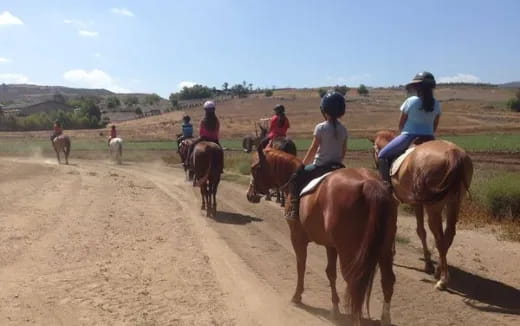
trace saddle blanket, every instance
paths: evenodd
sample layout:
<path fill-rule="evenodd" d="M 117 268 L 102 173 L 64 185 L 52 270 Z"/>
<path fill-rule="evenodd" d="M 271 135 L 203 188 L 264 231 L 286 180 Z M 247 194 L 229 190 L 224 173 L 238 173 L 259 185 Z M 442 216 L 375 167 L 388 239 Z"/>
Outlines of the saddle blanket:
<path fill-rule="evenodd" d="M 403 162 L 415 149 L 415 147 L 410 147 L 412 148 L 409 148 L 402 154 L 396 159 L 394 161 L 391 166 L 390 171 L 390 176 L 393 176 L 397 174 L 399 170 L 399 169 Z"/>
<path fill-rule="evenodd" d="M 320 183 L 330 174 L 335 171 L 332 171 L 310 181 L 303 189 L 300 194 L 300 197 L 313 192 Z"/>

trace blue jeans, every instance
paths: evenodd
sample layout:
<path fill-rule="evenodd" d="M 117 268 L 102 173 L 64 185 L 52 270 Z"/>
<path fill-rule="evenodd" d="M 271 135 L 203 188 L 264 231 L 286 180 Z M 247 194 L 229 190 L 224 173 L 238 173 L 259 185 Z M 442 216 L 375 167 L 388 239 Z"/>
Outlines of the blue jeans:
<path fill-rule="evenodd" d="M 378 155 L 378 158 L 387 160 L 392 161 L 400 155 L 405 152 L 414 140 L 416 138 L 420 136 L 429 136 L 431 135 L 408 134 L 401 134 L 396 137 L 385 146 L 381 150 Z"/>

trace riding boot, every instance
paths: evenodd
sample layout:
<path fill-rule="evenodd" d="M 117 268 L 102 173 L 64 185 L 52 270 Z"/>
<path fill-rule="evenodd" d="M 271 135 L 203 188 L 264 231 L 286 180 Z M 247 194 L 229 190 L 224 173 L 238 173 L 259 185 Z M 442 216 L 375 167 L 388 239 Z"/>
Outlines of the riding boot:
<path fill-rule="evenodd" d="M 390 172 L 390 162 L 388 159 L 384 158 L 379 158 L 378 161 L 378 167 L 381 177 L 385 183 L 387 183 L 388 186 L 392 187 Z"/>
<path fill-rule="evenodd" d="M 303 171 L 304 166 L 303 166 L 295 172 L 291 177 L 289 183 L 290 199 L 289 204 L 286 209 L 285 216 L 287 220 L 291 221 L 295 221 L 299 219 L 299 215 L 300 193 L 300 178 Z"/>

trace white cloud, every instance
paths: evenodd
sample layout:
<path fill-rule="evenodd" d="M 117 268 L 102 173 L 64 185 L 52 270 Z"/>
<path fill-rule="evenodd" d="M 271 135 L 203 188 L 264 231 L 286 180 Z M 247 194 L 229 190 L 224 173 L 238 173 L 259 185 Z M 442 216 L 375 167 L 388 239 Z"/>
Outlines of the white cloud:
<path fill-rule="evenodd" d="M 8 58 L 0 57 L 0 64 L 3 63 L 8 63 L 12 62 L 12 60 Z"/>
<path fill-rule="evenodd" d="M 9 84 L 13 83 L 14 84 L 19 84 L 28 83 L 30 79 L 26 76 L 22 74 L 14 73 L 2 73 L 4 74 L 0 74 L 0 83 L 4 83 Z"/>
<path fill-rule="evenodd" d="M 92 37 L 90 38 L 96 37 L 100 34 L 99 33 L 94 31 L 83 30 L 79 30 L 78 32 L 80 36 L 87 37 Z"/>
<path fill-rule="evenodd" d="M 96 58 L 100 58 L 102 55 L 99 53 L 94 53 L 94 55 Z"/>
<path fill-rule="evenodd" d="M 8 11 L 3 11 L 5 12 L 0 13 L 0 26 L 3 25 L 22 25 L 24 24 L 22 20 L 19 18 L 13 15 Z"/>
<path fill-rule="evenodd" d="M 453 76 L 446 76 L 438 78 L 438 82 L 441 83 L 480 83 L 481 79 L 475 75 L 459 73 Z"/>
<path fill-rule="evenodd" d="M 185 87 L 191 87 L 195 85 L 196 84 L 197 84 L 196 82 L 188 81 L 181 81 L 181 82 L 177 84 L 177 89 L 180 90 L 184 88 Z"/>
<path fill-rule="evenodd" d="M 65 24 L 75 25 L 73 26 L 80 28 L 81 28 L 86 26 L 87 24 L 80 20 L 72 19 L 66 19 L 62 22 Z"/>
<path fill-rule="evenodd" d="M 134 13 L 129 10 L 125 8 L 113 8 L 112 7 L 111 12 L 118 15 L 130 17 L 134 17 L 135 16 Z"/>
<path fill-rule="evenodd" d="M 91 88 L 104 88 L 115 92 L 122 93 L 128 93 L 129 90 L 119 86 L 114 78 L 107 73 L 103 71 L 98 69 L 94 69 L 90 71 L 85 70 L 81 69 L 75 69 L 67 71 L 63 74 L 63 78 L 67 81 L 75 85 L 75 86 Z"/>

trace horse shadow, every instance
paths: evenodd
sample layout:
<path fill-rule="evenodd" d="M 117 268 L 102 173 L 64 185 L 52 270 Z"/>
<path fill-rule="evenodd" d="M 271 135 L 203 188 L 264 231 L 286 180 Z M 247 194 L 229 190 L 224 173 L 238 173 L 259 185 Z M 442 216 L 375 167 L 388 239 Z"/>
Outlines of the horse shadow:
<path fill-rule="evenodd" d="M 263 219 L 255 217 L 249 215 L 245 215 L 237 213 L 226 212 L 218 211 L 215 217 L 213 218 L 216 222 L 225 224 L 244 225 L 253 222 L 261 222 L 264 220 Z"/>
<path fill-rule="evenodd" d="M 351 316 L 341 312 L 337 315 L 334 316 L 330 310 L 325 309 L 311 306 L 304 303 L 299 303 L 294 305 L 295 306 L 306 311 L 311 314 L 318 316 L 327 320 L 335 325 L 339 326 L 352 325 L 352 321 Z M 361 326 L 380 326 L 380 320 L 375 320 L 363 318 L 361 320 Z"/>
<path fill-rule="evenodd" d="M 498 313 L 516 315 L 520 315 L 520 289 L 511 286 L 501 282 L 483 277 L 463 270 L 454 266 L 449 266 L 450 280 L 446 291 L 451 294 L 461 296 L 465 304 L 474 309 L 486 312 Z M 415 267 L 393 264 L 396 266 L 424 273 L 424 270 Z M 424 282 L 430 282 L 425 279 Z"/>

